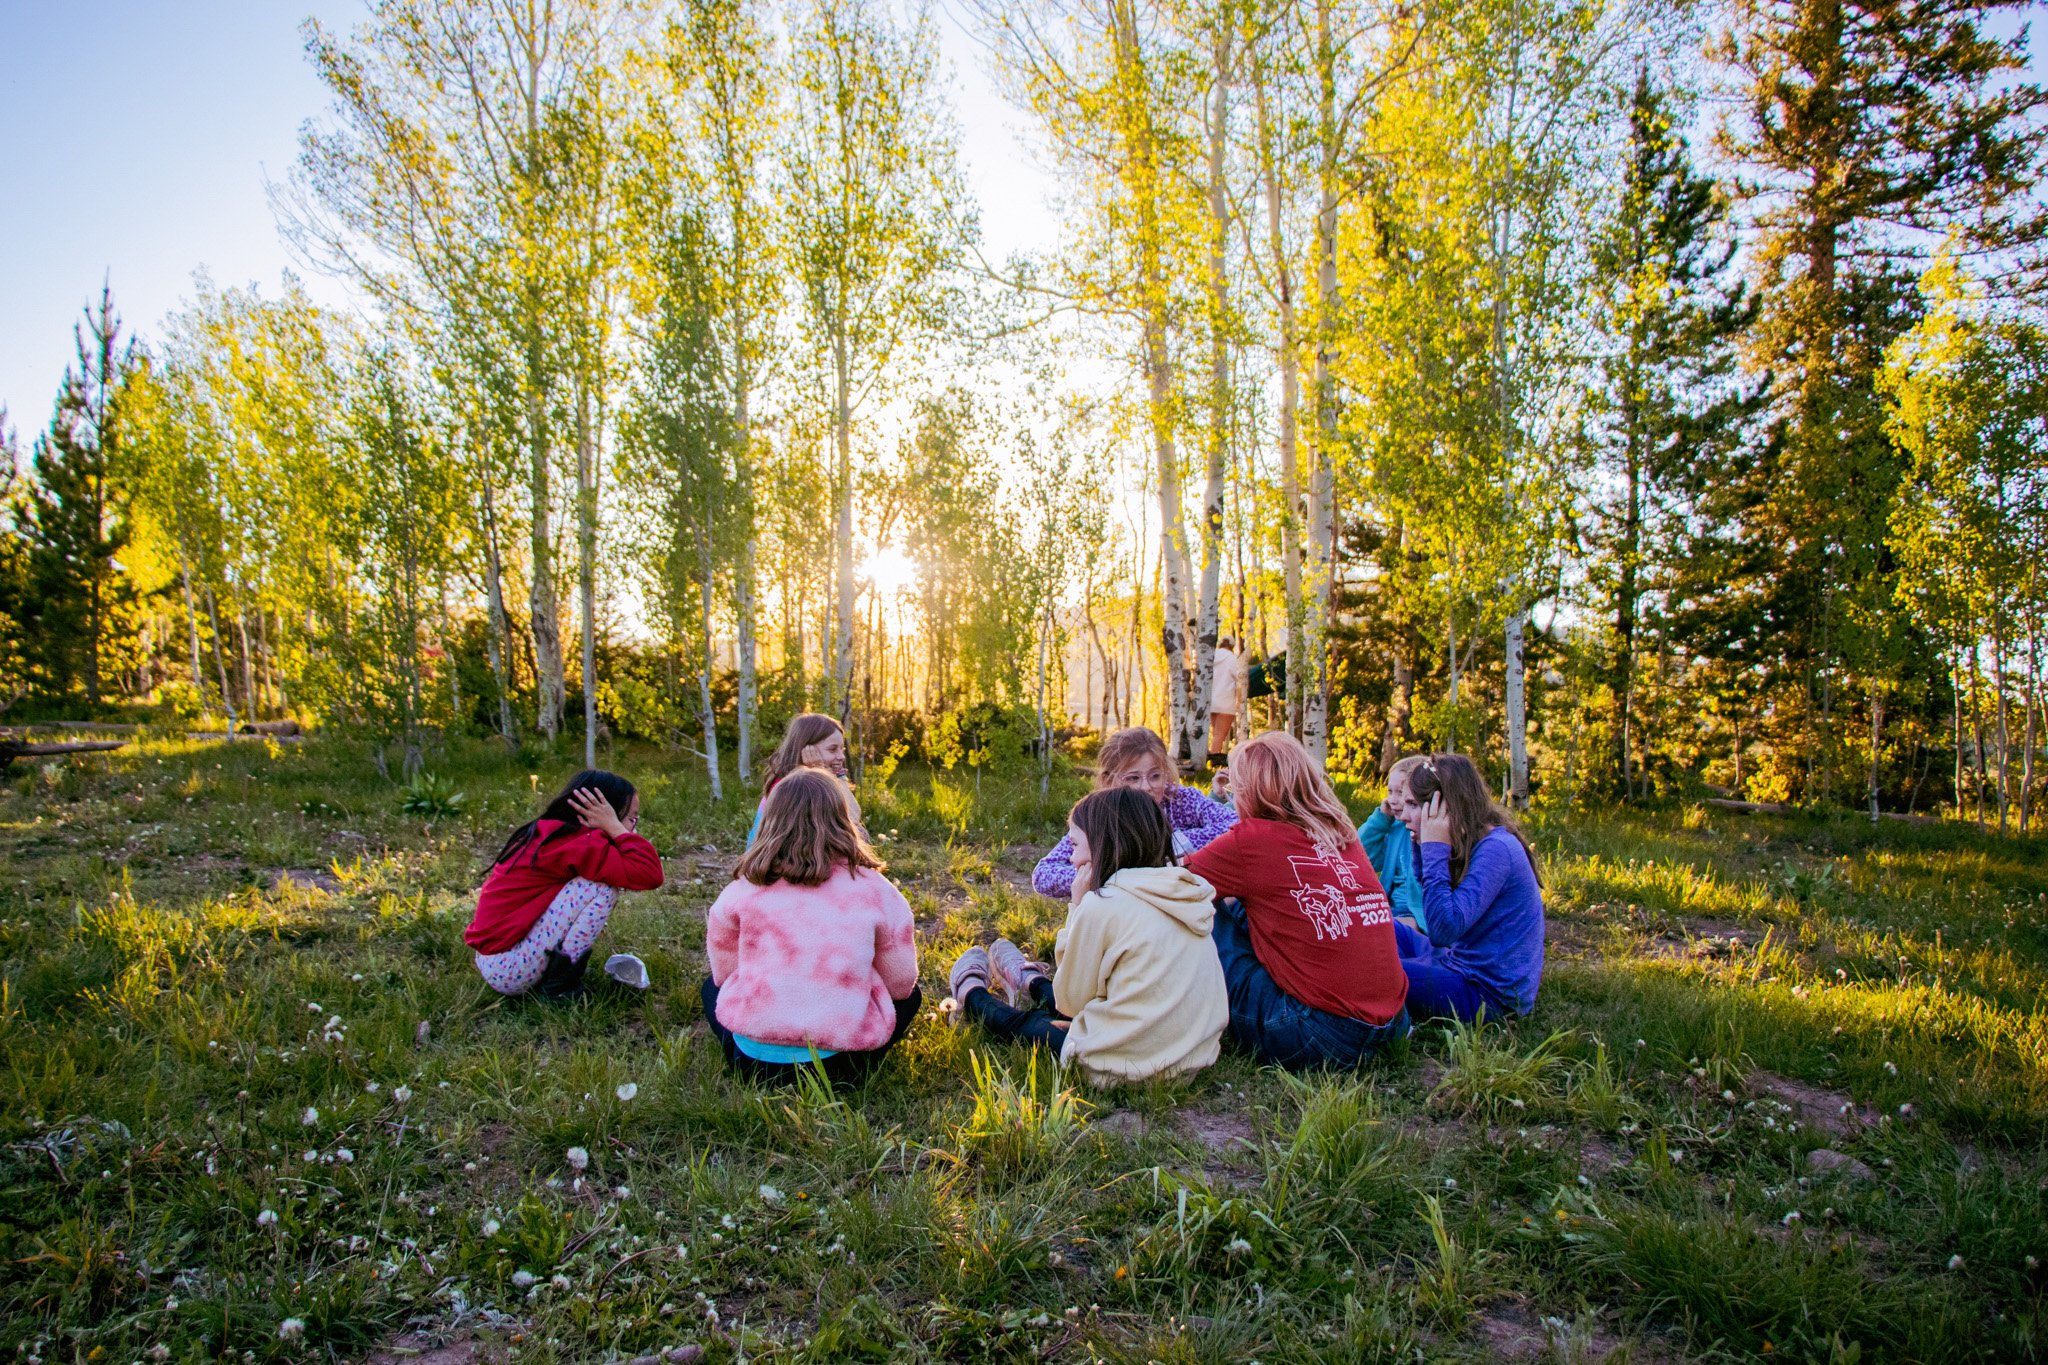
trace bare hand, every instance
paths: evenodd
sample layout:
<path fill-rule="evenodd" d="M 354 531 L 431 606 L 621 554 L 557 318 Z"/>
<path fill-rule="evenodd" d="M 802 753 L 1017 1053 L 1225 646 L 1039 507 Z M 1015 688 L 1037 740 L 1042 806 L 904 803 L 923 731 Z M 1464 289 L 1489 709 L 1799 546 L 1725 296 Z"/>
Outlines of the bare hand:
<path fill-rule="evenodd" d="M 615 838 L 628 830 L 602 792 L 594 788 L 583 788 L 571 793 L 567 799 L 570 806 L 574 809 L 585 828 L 596 828 Z"/>
<path fill-rule="evenodd" d="M 1444 806 L 1442 794 L 1438 793 L 1431 796 L 1423 809 L 1420 841 L 1425 843 L 1450 844 L 1452 831 L 1450 816 Z"/>
<path fill-rule="evenodd" d="M 1231 794 L 1230 768 L 1224 767 L 1217 770 L 1212 776 L 1210 792 L 1212 798 L 1219 800 L 1228 800 Z"/>

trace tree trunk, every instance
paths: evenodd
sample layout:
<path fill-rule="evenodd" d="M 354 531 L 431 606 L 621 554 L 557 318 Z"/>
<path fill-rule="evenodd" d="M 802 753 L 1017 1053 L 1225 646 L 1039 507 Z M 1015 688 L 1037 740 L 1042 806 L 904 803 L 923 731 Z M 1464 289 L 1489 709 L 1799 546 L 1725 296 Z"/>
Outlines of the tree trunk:
<path fill-rule="evenodd" d="M 578 503 L 579 586 L 581 601 L 581 663 L 585 738 L 584 763 L 587 768 L 596 767 L 597 698 L 595 609 L 598 478 L 596 440 L 590 412 L 591 394 L 587 377 L 579 377 L 577 388 Z"/>
<path fill-rule="evenodd" d="M 517 727 L 512 705 L 509 650 L 509 621 L 504 598 L 501 554 L 495 511 L 494 493 L 489 475 L 486 471 L 481 481 L 481 503 L 483 514 L 487 609 L 487 652 L 498 694 L 498 717 L 500 734 L 509 747 L 517 745 Z"/>
<path fill-rule="evenodd" d="M 1282 198 L 1274 151 L 1265 72 L 1262 57 L 1255 62 L 1256 121 L 1261 175 L 1267 214 L 1267 247 L 1273 268 L 1278 327 L 1277 362 L 1279 381 L 1276 445 L 1281 497 L 1281 542 L 1283 589 L 1289 659 L 1297 653 L 1303 630 L 1301 523 L 1302 513 L 1298 460 L 1298 419 L 1300 380 L 1300 330 L 1296 310 L 1292 264 L 1282 230 Z M 1297 667 L 1287 669 L 1284 727 L 1298 737 L 1301 732 L 1301 709 Z"/>
<path fill-rule="evenodd" d="M 1517 610 L 1509 615 L 1505 629 L 1505 707 L 1509 749 L 1509 795 L 1514 808 L 1519 811 L 1527 808 L 1529 798 L 1524 653 L 1524 635 L 1528 617 L 1527 610 Z"/>
<path fill-rule="evenodd" d="M 1125 140 L 1123 173 L 1133 202 L 1139 312 L 1142 319 L 1144 367 L 1148 386 L 1150 424 L 1159 484 L 1162 558 L 1161 632 L 1169 703 L 1168 742 L 1176 759 L 1187 758 L 1190 712 L 1186 608 L 1189 573 L 1182 484 L 1175 441 L 1174 376 L 1167 338 L 1169 297 L 1164 256 L 1167 225 L 1162 221 L 1159 156 L 1135 7 L 1129 0 L 1115 0 L 1110 10 L 1118 97 Z"/>
<path fill-rule="evenodd" d="M 1870 738 L 1870 767 L 1867 792 L 1869 813 L 1873 825 L 1879 823 L 1881 741 L 1886 708 L 1884 691 L 1875 688 L 1872 698 L 1872 716 Z"/>
<path fill-rule="evenodd" d="M 744 521 L 734 585 L 737 665 L 736 772 L 740 784 L 750 783 L 758 690 L 757 645 L 757 608 L 758 510 L 755 499 L 754 453 L 751 441 L 748 340 L 743 315 L 736 321 L 734 348 L 737 494 L 740 514 Z M 743 213 L 735 212 L 735 260 L 744 258 Z M 744 307 L 736 298 L 735 307 Z"/>
<path fill-rule="evenodd" d="M 834 438 L 835 559 L 837 583 L 836 613 L 833 624 L 835 649 L 832 670 L 834 702 L 842 727 L 848 723 L 851 715 L 856 588 L 853 552 L 853 481 L 851 467 L 850 430 L 851 378 L 843 322 L 836 323 L 833 340 L 834 382 L 833 434 Z"/>
<path fill-rule="evenodd" d="M 560 615 L 552 561 L 550 466 L 543 386 L 545 382 L 536 319 L 536 333 L 529 346 L 528 416 L 530 447 L 529 493 L 530 499 L 530 621 L 536 678 L 536 724 L 551 746 L 559 733 L 566 694 L 565 672 L 560 631 Z"/>
<path fill-rule="evenodd" d="M 712 686 L 714 661 L 713 652 L 714 588 L 715 570 L 709 512 L 708 508 L 698 530 L 698 548 L 700 587 L 700 665 L 698 672 L 700 710 L 704 744 L 704 754 L 713 802 L 722 800 L 723 793 Z"/>
<path fill-rule="evenodd" d="M 181 588 L 187 617 L 190 673 L 198 702 L 203 709 L 206 702 L 206 686 L 202 669 L 199 631 L 190 568 L 181 543 L 179 568 Z"/>
<path fill-rule="evenodd" d="M 1208 173 L 1208 301 L 1211 369 L 1202 528 L 1202 560 L 1195 651 L 1194 688 L 1188 710 L 1183 743 L 1190 757 L 1198 761 L 1208 753 L 1223 552 L 1224 497 L 1229 454 L 1228 439 L 1232 400 L 1228 345 L 1231 315 L 1226 257 L 1231 214 L 1227 192 L 1225 160 L 1229 130 L 1229 91 L 1233 65 L 1233 30 L 1228 23 L 1217 23 L 1212 54 L 1212 95 L 1207 113 Z"/>
<path fill-rule="evenodd" d="M 1333 590 L 1335 467 L 1339 415 L 1333 363 L 1340 298 L 1336 256 L 1341 170 L 1337 143 L 1335 46 L 1331 28 L 1332 0 L 1317 0 L 1316 72 L 1319 90 L 1318 123 L 1320 197 L 1315 229 L 1318 279 L 1317 340 L 1313 380 L 1317 420 L 1317 440 L 1310 481 L 1309 508 L 1309 561 L 1306 567 L 1301 648 L 1290 647 L 1289 690 L 1299 673 L 1302 716 L 1302 742 L 1319 765 L 1327 760 L 1329 684 L 1326 635 Z"/>
<path fill-rule="evenodd" d="M 217 602 L 217 596 L 212 588 L 208 587 L 206 593 L 212 644 L 223 710 L 226 714 L 227 728 L 230 734 L 236 729 L 237 713 L 230 691 L 223 647 Z"/>

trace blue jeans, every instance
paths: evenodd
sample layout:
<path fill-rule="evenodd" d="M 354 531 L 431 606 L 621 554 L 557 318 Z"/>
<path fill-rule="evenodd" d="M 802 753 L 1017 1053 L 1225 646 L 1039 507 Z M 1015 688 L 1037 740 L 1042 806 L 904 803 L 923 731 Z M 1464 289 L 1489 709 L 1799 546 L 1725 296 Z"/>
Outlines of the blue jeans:
<path fill-rule="evenodd" d="M 980 1024 L 992 1038 L 1000 1041 L 1043 1044 L 1059 1055 L 1068 1036 L 1067 1019 L 1054 1008 L 1052 982 L 1043 976 L 1036 976 L 1029 983 L 1027 993 L 1032 1003 L 1024 1008 L 1006 1004 L 984 988 L 969 990 L 962 1003 L 963 1013 Z"/>
<path fill-rule="evenodd" d="M 1450 1018 L 1469 1023 L 1477 1019 L 1482 1009 L 1488 1019 L 1499 1021 L 1513 1015 L 1470 978 L 1435 961 L 1433 944 L 1422 934 L 1397 921 L 1394 927 L 1402 966 L 1409 980 L 1407 1008 L 1414 1019 Z"/>
<path fill-rule="evenodd" d="M 1319 1066 L 1354 1067 L 1389 1043 L 1408 1034 L 1410 1023 L 1405 1009 L 1385 1024 L 1375 1025 L 1323 1011 L 1286 994 L 1256 957 L 1241 903 L 1234 898 L 1219 901 L 1212 933 L 1226 980 L 1229 1006 L 1229 1033 L 1234 1042 L 1262 1060 L 1294 1071 Z"/>

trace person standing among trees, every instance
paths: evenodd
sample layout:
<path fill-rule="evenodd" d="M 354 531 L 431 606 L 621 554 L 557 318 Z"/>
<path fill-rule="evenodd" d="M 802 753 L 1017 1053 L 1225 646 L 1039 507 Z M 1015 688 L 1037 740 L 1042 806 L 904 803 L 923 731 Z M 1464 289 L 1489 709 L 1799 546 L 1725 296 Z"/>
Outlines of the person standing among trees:
<path fill-rule="evenodd" d="M 1246 689 L 1243 665 L 1235 651 L 1235 640 L 1226 635 L 1219 640 L 1214 657 L 1214 671 L 1210 702 L 1211 732 L 1208 758 L 1212 765 L 1228 754 L 1236 720 L 1242 708 Z"/>

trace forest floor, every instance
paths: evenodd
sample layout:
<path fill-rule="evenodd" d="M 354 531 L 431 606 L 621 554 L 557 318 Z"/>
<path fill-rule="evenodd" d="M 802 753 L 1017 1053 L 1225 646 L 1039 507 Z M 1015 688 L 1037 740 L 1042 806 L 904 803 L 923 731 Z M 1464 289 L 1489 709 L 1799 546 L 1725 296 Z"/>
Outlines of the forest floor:
<path fill-rule="evenodd" d="M 635 950 L 653 969 L 645 994 L 606 983 L 569 1008 L 492 996 L 460 942 L 481 870 L 498 842 L 571 767 L 529 766 L 479 744 L 441 763 L 466 800 L 455 817 L 405 816 L 358 746 L 152 740 L 117 754 L 14 771 L 0 797 L 0 1362 L 415 1361 L 430 1365 L 638 1359 L 1241 1362 L 1405 1360 L 2024 1360 L 2048 1347 L 2048 846 L 1946 827 L 1679 810 L 1544 817 L 1534 826 L 1549 880 L 1550 962 L 1538 1011 L 1512 1028 L 1453 1034 L 1433 1026 L 1363 1073 L 1292 1079 L 1231 1056 L 1188 1083 L 1061 1098 L 1058 1074 L 926 1017 L 864 1092 L 766 1094 L 729 1078 L 699 1016 L 704 911 L 738 853 L 752 797 L 710 801 L 686 761 L 639 749 L 606 760 L 638 780 L 669 884 L 623 903 L 599 951 Z M 1063 912 L 1024 884 L 1079 785 L 941 779 L 910 769 L 862 792 L 870 823 L 919 914 L 928 1000 L 960 945 L 1002 932 L 1044 952 Z"/>

